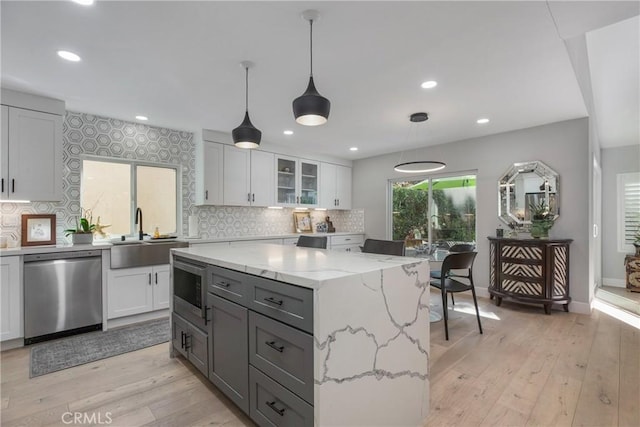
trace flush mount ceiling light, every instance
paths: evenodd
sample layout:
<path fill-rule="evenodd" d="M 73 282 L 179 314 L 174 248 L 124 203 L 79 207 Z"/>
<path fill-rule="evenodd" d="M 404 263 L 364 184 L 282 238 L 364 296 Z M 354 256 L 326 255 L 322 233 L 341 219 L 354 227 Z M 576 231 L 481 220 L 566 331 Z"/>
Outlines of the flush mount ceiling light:
<path fill-rule="evenodd" d="M 437 82 L 435 81 L 426 81 L 422 83 L 421 86 L 424 89 L 428 89 L 433 88 L 437 86 Z"/>
<path fill-rule="evenodd" d="M 81 59 L 78 55 L 72 52 L 67 51 L 63 50 L 58 50 L 60 51 L 57 51 L 58 56 L 66 60 L 73 62 L 79 62 Z"/>
<path fill-rule="evenodd" d="M 248 112 L 248 70 L 253 64 L 248 61 L 242 61 L 241 66 L 246 70 L 245 83 L 245 114 L 243 122 L 236 128 L 232 132 L 232 138 L 236 147 L 243 148 L 256 148 L 259 146 L 261 138 L 261 131 L 254 127 L 250 120 Z"/>
<path fill-rule="evenodd" d="M 437 171 L 445 168 L 446 164 L 444 162 L 428 160 L 406 162 L 402 162 L 402 153 L 401 155 L 400 163 L 394 166 L 394 171 L 405 173 L 424 173 Z M 409 120 L 413 123 L 419 123 L 428 120 L 428 114 L 424 112 L 419 112 L 411 115 Z"/>
<path fill-rule="evenodd" d="M 86 6 L 92 5 L 94 2 L 94 0 L 73 0 L 75 3 Z"/>
<path fill-rule="evenodd" d="M 484 124 L 489 123 L 490 120 L 487 118 L 481 118 L 476 121 L 479 124 Z"/>
<path fill-rule="evenodd" d="M 319 13 L 315 10 L 307 10 L 302 13 L 302 18 L 310 22 L 310 77 L 307 89 L 302 95 L 293 101 L 293 110 L 295 119 L 297 123 L 307 126 L 314 126 L 321 125 L 327 122 L 330 110 L 330 101 L 319 94 L 315 87 L 313 77 L 313 56 L 312 33 L 313 22 L 318 19 Z"/>
<path fill-rule="evenodd" d="M 147 121 L 148 119 L 148 117 L 140 115 L 135 116 L 136 119 L 142 121 Z"/>

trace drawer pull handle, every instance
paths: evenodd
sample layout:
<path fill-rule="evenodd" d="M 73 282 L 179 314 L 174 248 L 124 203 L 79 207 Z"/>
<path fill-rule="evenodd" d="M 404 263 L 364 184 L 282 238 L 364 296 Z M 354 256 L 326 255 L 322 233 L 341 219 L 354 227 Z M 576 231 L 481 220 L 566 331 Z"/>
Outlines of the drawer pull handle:
<path fill-rule="evenodd" d="M 284 346 L 277 346 L 275 342 L 276 341 L 265 341 L 265 344 L 277 351 L 283 354 Z"/>
<path fill-rule="evenodd" d="M 230 285 L 229 283 L 222 281 L 218 282 L 217 281 L 216 285 L 219 286 L 228 288 Z"/>
<path fill-rule="evenodd" d="M 281 416 L 284 416 L 285 408 L 279 409 L 275 406 L 276 401 L 268 402 L 270 401 L 265 401 L 266 405 L 270 407 L 270 408 Z"/>
<path fill-rule="evenodd" d="M 185 349 L 185 335 L 184 331 L 181 331 L 181 348 Z"/>
<path fill-rule="evenodd" d="M 282 300 L 277 300 L 272 297 L 266 297 L 268 298 L 264 298 L 264 300 L 270 303 L 275 304 L 281 306 L 282 306 L 283 302 Z"/>

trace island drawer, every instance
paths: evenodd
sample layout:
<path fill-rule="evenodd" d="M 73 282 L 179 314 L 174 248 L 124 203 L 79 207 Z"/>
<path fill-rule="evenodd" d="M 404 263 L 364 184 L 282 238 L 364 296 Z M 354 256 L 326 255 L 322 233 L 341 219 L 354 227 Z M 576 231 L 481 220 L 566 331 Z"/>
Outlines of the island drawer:
<path fill-rule="evenodd" d="M 235 302 L 244 306 L 248 305 L 249 301 L 246 282 L 247 275 L 242 273 L 215 266 L 208 266 L 208 291 L 214 294 Z"/>
<path fill-rule="evenodd" d="M 353 245 L 359 245 L 363 244 L 364 240 L 363 239 L 363 235 L 343 235 L 341 236 L 331 236 L 331 245 L 344 245 L 348 244 Z"/>
<path fill-rule="evenodd" d="M 313 407 L 270 378 L 265 375 L 253 366 L 249 366 L 250 400 L 250 416 L 259 426 L 297 426 L 312 427 L 314 424 L 314 412 Z"/>
<path fill-rule="evenodd" d="M 257 313 L 249 311 L 249 359 L 250 363 L 308 402 L 313 402 L 313 339 L 311 335 Z"/>
<path fill-rule="evenodd" d="M 265 315 L 310 333 L 313 334 L 313 293 L 312 289 L 305 288 L 259 277 L 245 275 L 250 295 L 250 308 Z"/>

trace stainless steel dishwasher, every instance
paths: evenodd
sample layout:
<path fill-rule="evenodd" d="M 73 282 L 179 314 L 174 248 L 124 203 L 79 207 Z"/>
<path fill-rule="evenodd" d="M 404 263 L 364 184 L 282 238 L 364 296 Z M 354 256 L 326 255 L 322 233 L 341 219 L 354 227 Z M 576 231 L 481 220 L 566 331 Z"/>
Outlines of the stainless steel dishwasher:
<path fill-rule="evenodd" d="M 100 250 L 80 251 L 24 255 L 24 295 L 25 345 L 54 338 L 101 329 L 102 325 L 102 267 Z"/>

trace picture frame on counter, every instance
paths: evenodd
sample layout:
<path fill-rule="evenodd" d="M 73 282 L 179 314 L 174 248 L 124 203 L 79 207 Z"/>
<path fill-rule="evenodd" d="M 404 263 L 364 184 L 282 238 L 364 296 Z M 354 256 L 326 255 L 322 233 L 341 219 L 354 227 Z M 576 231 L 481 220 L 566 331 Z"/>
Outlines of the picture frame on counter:
<path fill-rule="evenodd" d="M 297 233 L 312 233 L 313 231 L 310 213 L 308 212 L 293 212 L 294 220 L 294 228 Z"/>
<path fill-rule="evenodd" d="M 21 223 L 21 246 L 28 246 L 51 245 L 56 245 L 56 214 L 22 214 Z"/>

